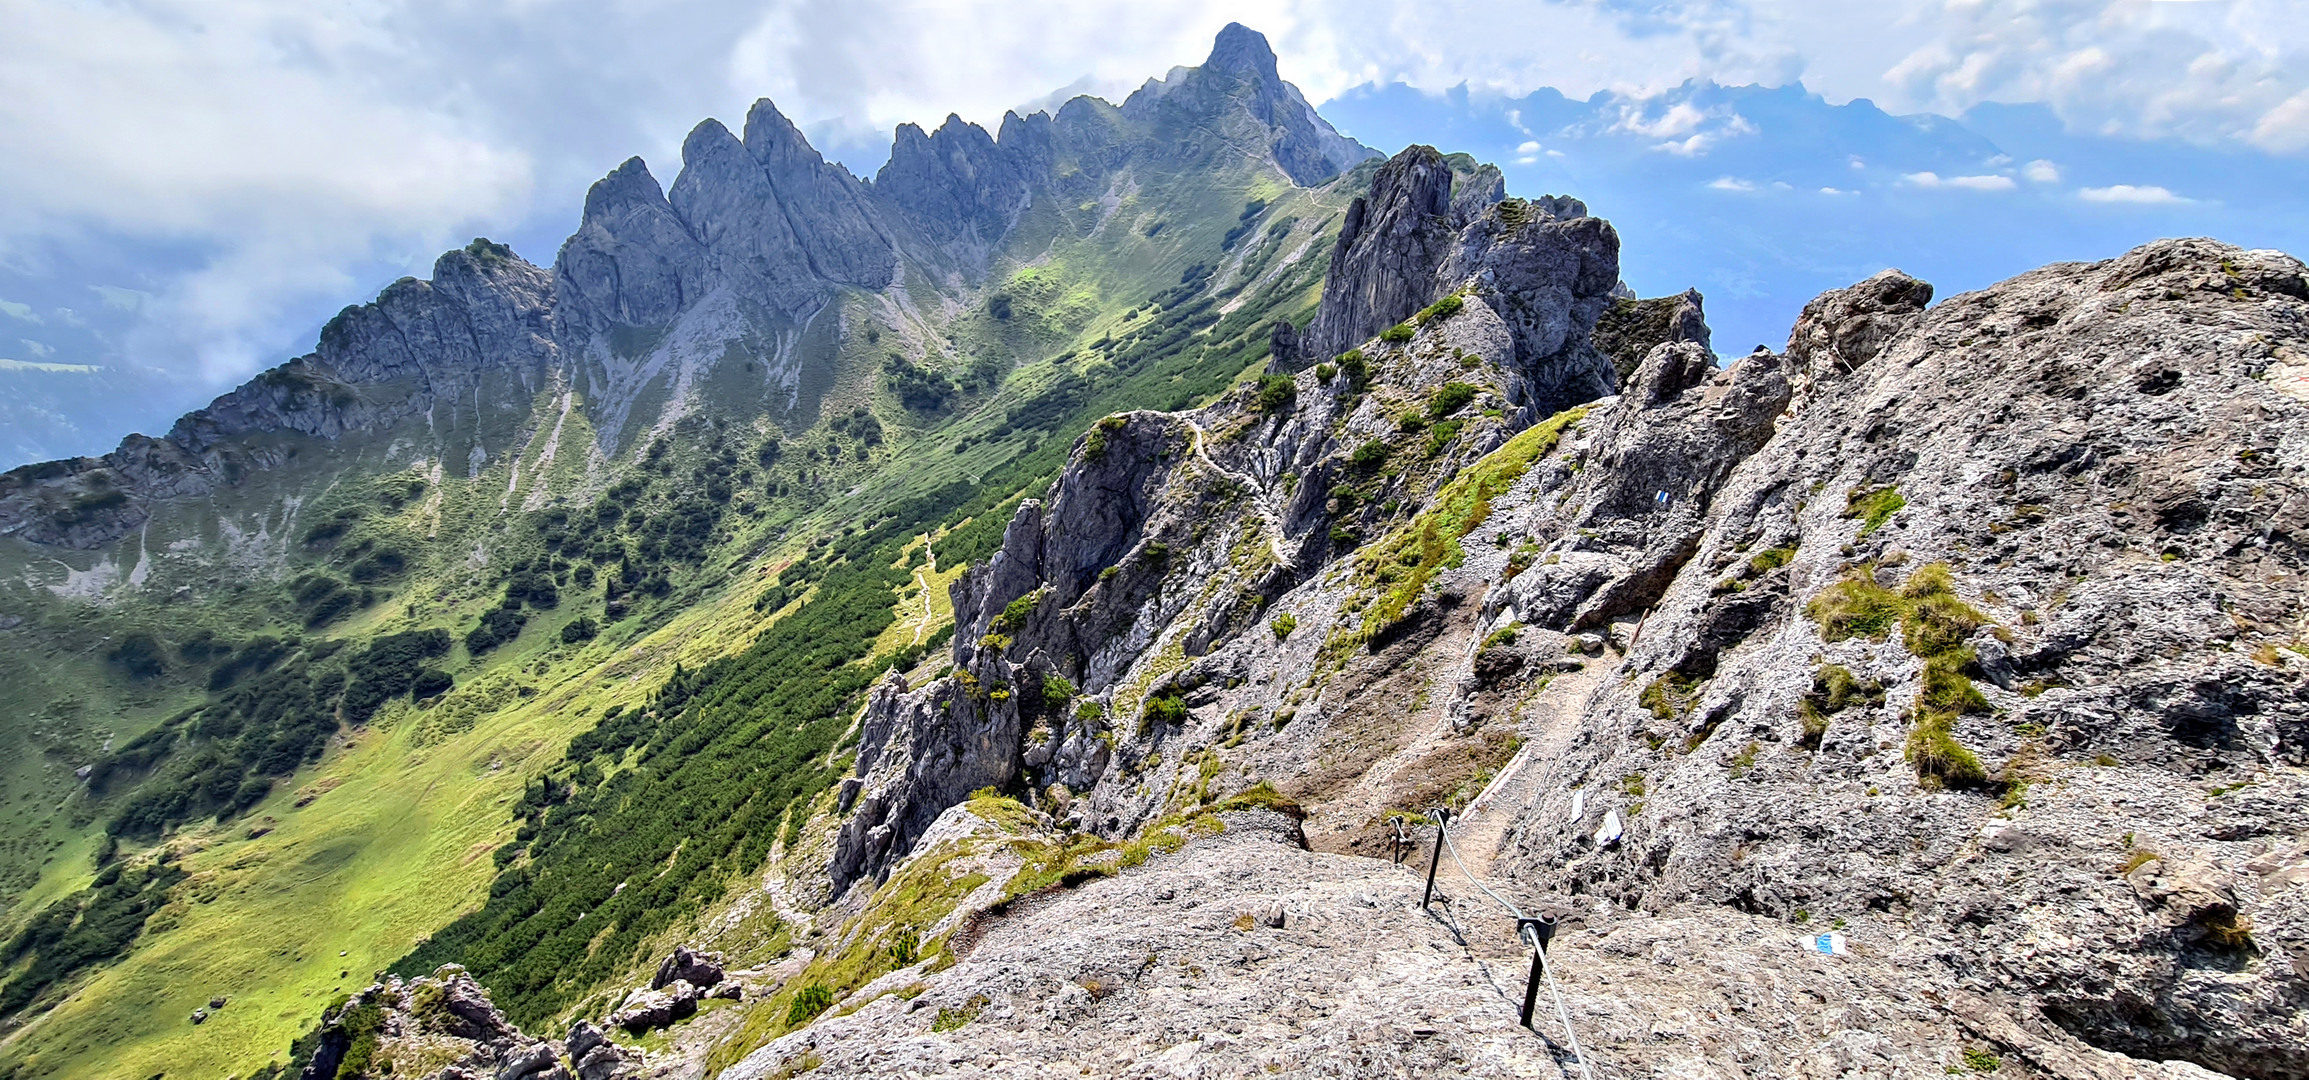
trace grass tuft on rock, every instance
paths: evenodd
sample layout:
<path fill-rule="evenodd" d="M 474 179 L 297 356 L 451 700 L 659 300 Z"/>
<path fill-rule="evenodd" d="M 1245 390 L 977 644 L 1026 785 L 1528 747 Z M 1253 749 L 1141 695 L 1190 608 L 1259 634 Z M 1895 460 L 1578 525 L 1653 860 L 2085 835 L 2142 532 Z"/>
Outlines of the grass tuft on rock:
<path fill-rule="evenodd" d="M 1803 721 L 1803 733 L 1799 745 L 1808 750 L 1817 750 L 1833 715 L 1854 704 L 1878 705 L 1884 700 L 1884 686 L 1875 680 L 1863 681 L 1841 665 L 1824 664 L 1816 672 L 1812 690 L 1801 700 L 1799 708 Z"/>
<path fill-rule="evenodd" d="M 1988 704 L 1966 673 L 1977 661 L 1966 641 L 1988 619 L 1955 595 L 1947 564 L 1936 563 L 1917 568 L 1897 591 L 1877 583 L 1871 567 L 1862 567 L 1817 596 L 1805 609 L 1819 624 L 1823 640 L 1833 642 L 1859 636 L 1881 641 L 1895 626 L 1902 628 L 1905 648 L 1925 662 L 1922 688 L 1917 698 L 1906 754 L 1925 786 L 1967 788 L 1992 786 L 1978 756 L 1954 737 L 1956 723 L 1963 714 L 1988 711 Z"/>
<path fill-rule="evenodd" d="M 1905 507 L 1906 501 L 1894 486 L 1888 485 L 1880 488 L 1855 488 L 1849 493 L 1847 507 L 1842 517 L 1862 521 L 1858 536 L 1864 538 L 1882 526 L 1896 513 Z"/>

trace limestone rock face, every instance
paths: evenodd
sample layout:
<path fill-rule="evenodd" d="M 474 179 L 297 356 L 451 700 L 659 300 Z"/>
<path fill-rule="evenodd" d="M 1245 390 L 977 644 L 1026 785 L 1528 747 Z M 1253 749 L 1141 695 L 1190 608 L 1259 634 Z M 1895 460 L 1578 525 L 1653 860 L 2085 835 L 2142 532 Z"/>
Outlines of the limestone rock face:
<path fill-rule="evenodd" d="M 1458 231 L 1451 204 L 1452 169 L 1433 148 L 1413 147 L 1396 155 L 1380 168 L 1367 194 L 1350 203 L 1331 257 L 1321 308 L 1305 332 L 1304 346 L 1310 356 L 1324 358 L 1342 351 L 1415 313 L 1434 299 L 1442 283 L 1435 278 L 1456 241 Z"/>
<path fill-rule="evenodd" d="M 648 326 L 665 324 L 707 291 L 705 250 L 672 208 L 645 162 L 633 157 L 589 189 L 581 225 L 559 250 L 554 269 L 563 305 L 563 317 L 584 333 L 619 325 Z"/>
<path fill-rule="evenodd" d="M 805 254 L 810 271 L 829 282 L 868 289 L 881 289 L 893 281 L 897 255 L 875 220 L 861 185 L 845 169 L 827 162 L 768 99 L 761 99 L 748 111 L 743 141 L 748 154 L 763 168 L 777 197 L 776 210 L 790 222 Z"/>
<path fill-rule="evenodd" d="M 1612 392 L 1618 381 L 1609 361 L 1589 339 L 1618 282 L 1618 237 L 1607 222 L 1587 216 L 1576 200 L 1504 203 L 1496 169 L 1466 180 L 1433 148 L 1415 146 L 1391 158 L 1375 175 L 1368 193 L 1351 203 L 1332 255 L 1321 307 L 1305 331 L 1289 342 L 1292 368 L 1319 363 L 1412 316 L 1457 289 L 1493 299 L 1492 308 L 1508 325 L 1515 344 L 1516 404 L 1532 406 L 1541 416 Z M 1278 357 L 1287 342 L 1277 334 Z"/>
<path fill-rule="evenodd" d="M 1547 559 L 1507 582 L 1485 602 L 1495 621 L 1527 623 L 1573 633 L 1597 629 L 1615 618 L 1639 615 L 1659 598 L 1693 554 L 1717 494 L 1734 468 L 1772 437 L 1774 422 L 1793 394 L 1785 360 L 1773 354 L 1755 354 L 1719 371 L 1700 345 L 1683 341 L 1654 346 L 1612 407 L 1601 411 L 1570 450 L 1578 469 L 1548 510 L 1520 523 L 1526 535 L 1565 535 L 1576 539 L 1550 547 Z"/>
<path fill-rule="evenodd" d="M 2279 646 L 2304 616 L 2299 518 L 2281 505 L 2309 464 L 2308 412 L 2261 378 L 2269 358 L 2309 330 L 2300 262 L 2187 239 L 2159 242 L 2106 262 L 2052 266 L 1926 309 L 1930 286 L 1891 271 L 1809 304 L 1784 357 L 1760 353 L 1678 395 L 1708 395 L 1767 424 L 1727 444 L 1755 452 L 1695 460 L 1664 507 L 1645 506 L 1652 479 L 1574 497 L 1591 538 L 1573 530 L 1504 591 L 1517 617 L 1536 620 L 1651 608 L 1617 672 L 1583 703 L 1583 733 L 1534 774 L 1540 797 L 1520 813 L 1510 857 L 1531 885 L 1655 913 L 1681 905 L 1850 921 L 1853 940 L 1915 957 L 1905 990 L 1982 995 L 2016 1018 L 2005 1046 L 2068 1045 L 2264 1078 L 2309 1074 L 2303 1046 L 2305 910 L 2280 876 L 2309 791 L 2309 666 Z M 1833 633 L 1822 604 L 1855 582 L 1929 598 L 1944 573 L 1963 681 L 1931 698 L 1909 620 L 1876 635 Z M 1642 576 L 1622 550 L 1674 542 L 1683 567 L 1660 589 L 1619 586 Z M 1678 381 L 1662 346 L 1615 407 L 1632 417 Z M 1626 440 L 1597 428 L 1582 475 L 1631 470 Z M 1567 606 L 1565 583 L 1592 551 L 1610 560 L 1589 599 Z M 1749 368 L 1775 369 L 1752 409 L 1734 405 Z M 1588 837 L 1614 807 L 1627 823 L 1624 840 L 1601 848 Z M 1768 423 L 1788 383 L 1805 384 L 1790 414 Z M 1927 710 L 1942 709 L 1950 748 L 1922 728 Z"/>
<path fill-rule="evenodd" d="M 1271 158 L 1296 182 L 1306 187 L 1321 184 L 1376 153 L 1341 135 L 1320 117 L 1296 88 L 1279 77 L 1274 53 L 1263 35 L 1232 22 L 1221 30 L 1206 61 L 1198 68 L 1186 69 L 1136 92 L 1124 103 L 1124 113 L 1162 124 L 1180 120 L 1222 126 L 1238 115 L 1249 123 L 1242 126 L 1262 134 Z"/>
<path fill-rule="evenodd" d="M 637 1033 L 666 1026 L 696 1014 L 699 1002 L 707 996 L 699 988 L 682 979 L 676 979 L 660 987 L 636 990 L 605 1020 L 609 1026 Z"/>
<path fill-rule="evenodd" d="M 1696 290 L 1688 290 L 1680 295 L 1642 300 L 1614 295 L 1613 303 L 1599 317 L 1591 342 L 1610 360 L 1622 383 L 1630 377 L 1654 344 L 1687 340 L 1711 351 L 1711 337 L 1705 322 L 1702 295 Z"/>
<path fill-rule="evenodd" d="M 808 256 L 764 169 L 737 137 L 717 120 L 707 119 L 694 128 L 682 146 L 684 166 L 668 194 L 670 204 L 705 248 L 712 279 L 789 316 L 804 313 L 820 299 L 822 287 L 809 267 Z"/>
<path fill-rule="evenodd" d="M 1435 279 L 1442 282 L 1469 282 L 1474 293 L 1492 299 L 1491 306 L 1506 323 L 1515 342 L 1516 404 L 1530 406 L 1542 417 L 1613 392 L 1618 382 L 1610 362 L 1592 345 L 1591 332 L 1602 312 L 1612 305 L 1611 291 L 1618 281 L 1619 237 L 1607 221 L 1587 216 L 1530 218 L 1535 204 L 1525 203 L 1518 212 L 1496 203 L 1463 227 Z M 1697 342 L 1706 353 L 1705 328 L 1701 322 Z M 1689 321 L 1699 322 L 1696 308 Z"/>
<path fill-rule="evenodd" d="M 652 978 L 650 989 L 661 989 L 675 981 L 684 981 L 701 988 L 709 988 L 721 984 L 725 970 L 718 954 L 696 952 L 687 946 L 679 946 L 661 962 Z"/>
<path fill-rule="evenodd" d="M 918 125 L 906 124 L 898 127 L 890 158 L 875 177 L 875 191 L 891 206 L 936 242 L 963 244 L 978 250 L 989 248 L 1005 235 L 1031 197 L 1028 174 L 985 129 L 951 114 L 935 131 L 926 135 Z"/>

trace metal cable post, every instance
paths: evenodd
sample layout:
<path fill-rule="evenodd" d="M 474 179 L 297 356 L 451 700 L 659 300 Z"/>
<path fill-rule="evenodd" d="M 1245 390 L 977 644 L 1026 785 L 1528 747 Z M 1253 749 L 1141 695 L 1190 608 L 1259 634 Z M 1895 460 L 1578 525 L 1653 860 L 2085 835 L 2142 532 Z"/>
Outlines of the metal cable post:
<path fill-rule="evenodd" d="M 1431 811 L 1436 817 L 1436 842 L 1431 855 L 1431 861 L 1422 903 L 1423 910 L 1428 909 L 1433 896 L 1436 874 L 1442 852 L 1448 843 L 1446 831 L 1450 814 L 1449 809 L 1437 807 Z M 1455 863 L 1457 857 L 1454 851 Z"/>
<path fill-rule="evenodd" d="M 1544 980 L 1584 1080 L 1593 1080 L 1592 1072 L 1587 1064 L 1551 971 L 1545 960 L 1545 946 L 1552 938 L 1555 927 L 1554 919 L 1545 917 L 1529 918 L 1514 904 L 1487 886 L 1469 871 L 1445 832 L 1438 828 L 1439 846 L 1448 850 L 1461 873 L 1483 893 L 1506 910 L 1517 920 L 1518 934 L 1533 950 L 1533 965 L 1522 1014 L 1523 1024 L 1529 1028 L 1536 1001 L 1537 986 Z M 1430 882 L 1434 872 L 1431 866 Z"/>
<path fill-rule="evenodd" d="M 1544 947 L 1535 951 L 1535 967 L 1548 986 L 1550 995 L 1565 1031 L 1577 1064 L 1584 1080 L 1593 1080 L 1593 1076 L 1586 1061 L 1569 1018 L 1568 1013 L 1552 975 L 1552 969 L 1546 964 Z"/>

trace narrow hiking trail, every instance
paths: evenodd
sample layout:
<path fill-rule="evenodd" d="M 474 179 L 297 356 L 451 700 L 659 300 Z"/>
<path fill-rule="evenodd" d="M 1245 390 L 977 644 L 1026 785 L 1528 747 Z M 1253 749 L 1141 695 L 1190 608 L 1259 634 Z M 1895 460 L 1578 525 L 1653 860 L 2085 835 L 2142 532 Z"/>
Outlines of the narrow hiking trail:
<path fill-rule="evenodd" d="M 922 614 L 915 631 L 912 643 L 917 645 L 921 644 L 930 625 L 935 620 L 930 590 L 930 582 L 924 567 L 917 567 L 913 574 L 922 602 Z M 936 574 L 937 568 L 935 552 L 932 548 L 929 533 L 924 533 L 923 540 L 927 574 Z"/>
<path fill-rule="evenodd" d="M 1525 743 L 1478 796 L 1451 820 L 1451 844 L 1437 869 L 1437 887 L 1452 898 L 1450 910 L 1471 951 L 1480 956 L 1503 957 L 1521 954 L 1514 918 L 1477 886 L 1488 886 L 1529 915 L 1540 912 L 1545 897 L 1504 880 L 1493 870 L 1523 812 L 1542 798 L 1537 763 L 1564 753 L 1579 730 L 1587 701 L 1610 677 L 1609 655 L 1579 670 L 1556 675 L 1530 700 L 1519 728 Z"/>
<path fill-rule="evenodd" d="M 1265 487 L 1254 478 L 1221 465 L 1207 453 L 1204 443 L 1208 431 L 1191 416 L 1184 416 L 1193 433 L 1190 445 L 1191 452 L 1198 461 L 1215 473 L 1242 488 L 1249 508 L 1260 520 L 1266 529 L 1269 548 L 1277 562 L 1287 565 L 1293 560 L 1283 549 L 1282 541 L 1284 533 L 1280 516 L 1270 504 L 1271 498 Z"/>

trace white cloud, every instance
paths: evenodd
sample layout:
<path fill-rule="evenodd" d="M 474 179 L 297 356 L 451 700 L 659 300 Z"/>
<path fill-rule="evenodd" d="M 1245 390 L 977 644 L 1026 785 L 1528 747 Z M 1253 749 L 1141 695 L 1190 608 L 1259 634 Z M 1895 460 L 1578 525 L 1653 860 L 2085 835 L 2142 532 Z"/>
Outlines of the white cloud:
<path fill-rule="evenodd" d="M 1903 180 L 1915 186 L 1930 189 L 1957 189 L 1977 191 L 2008 191 L 2017 186 L 2009 176 L 1990 174 L 1943 177 L 1931 171 L 1903 174 Z"/>
<path fill-rule="evenodd" d="M 1683 156 L 1700 156 L 1725 139 L 1757 133 L 1755 125 L 1728 107 L 1701 108 L 1688 101 L 1673 100 L 1663 94 L 1634 97 L 1621 105 L 1620 113 L 1607 130 L 1654 140 L 1653 149 Z"/>
<path fill-rule="evenodd" d="M 1541 144 L 1536 141 L 1527 141 L 1522 143 L 1516 148 L 1516 152 L 1520 155 L 1530 155 L 1535 154 L 1541 150 Z"/>
<path fill-rule="evenodd" d="M 0 313 L 17 320 L 35 324 L 41 324 L 43 320 L 36 314 L 30 306 L 22 303 L 0 300 Z"/>
<path fill-rule="evenodd" d="M 2024 177 L 2034 183 L 2058 183 L 2062 174 L 2056 164 L 2048 160 L 2038 159 L 2028 163 L 2022 171 Z"/>
<path fill-rule="evenodd" d="M 531 179 L 526 153 L 495 142 L 443 94 L 419 92 L 408 68 L 460 58 L 407 56 L 417 44 L 392 25 L 409 11 L 373 6 L 344 10 L 266 0 L 152 0 L 130 5 L 76 5 L 0 0 L 0 156 L 13 164 L 0 172 L 0 247 L 64 246 L 128 236 L 213 253 L 207 265 L 176 276 L 153 297 L 142 326 L 156 359 L 221 380 L 257 366 L 251 337 L 295 299 L 344 294 L 351 283 L 344 267 L 385 247 L 440 248 L 465 224 L 518 209 Z M 136 297 L 98 286 L 105 302 L 116 307 Z"/>
<path fill-rule="evenodd" d="M 19 339 L 19 343 L 32 355 L 37 358 L 44 358 L 53 354 L 54 349 L 46 344 L 30 339 Z"/>
<path fill-rule="evenodd" d="M 2039 0 L 2026 4 L 1983 3 L 1978 0 L 1900 0 L 1892 5 L 1903 32 L 1885 37 L 1855 36 L 1849 51 L 1821 51 L 1805 74 L 1808 85 L 1834 93 L 1872 81 L 1882 84 L 1879 99 L 1905 109 L 1956 113 L 1984 101 L 2048 103 L 2071 127 L 2122 135 L 2179 138 L 2204 143 L 2248 143 L 2280 152 L 2309 148 L 2309 100 L 2299 116 L 2286 111 L 2287 104 L 2309 89 L 2309 9 L 2292 0 L 2231 0 L 2205 4 L 2143 3 L 2132 0 Z M 1879 19 L 1867 13 L 1814 12 L 1830 20 L 1819 29 L 1829 33 Z M 1885 48 L 1903 50 L 1885 63 Z"/>
<path fill-rule="evenodd" d="M 1756 190 L 1756 186 L 1753 182 L 1735 177 L 1725 176 L 1711 182 L 1707 185 L 1710 189 L 1738 192 L 1751 192 Z"/>
<path fill-rule="evenodd" d="M 2196 201 L 2178 195 L 2163 186 L 2141 186 L 2121 184 L 2107 187 L 2083 188 L 2078 191 L 2079 197 L 2087 201 L 2105 203 L 2148 204 L 2184 204 Z"/>
<path fill-rule="evenodd" d="M 141 308 L 152 299 L 150 294 L 137 290 L 115 286 L 98 284 L 90 286 L 91 291 L 95 292 L 107 307 L 122 311 L 135 311 Z"/>
<path fill-rule="evenodd" d="M 2309 90 L 2304 90 L 2271 109 L 2257 121 L 2250 140 L 2265 149 L 2282 153 L 2296 153 L 2309 149 Z"/>

